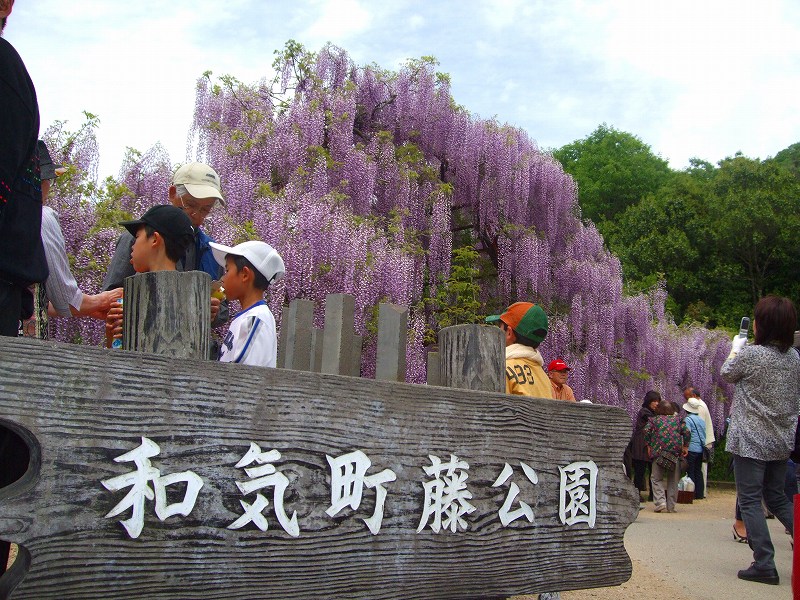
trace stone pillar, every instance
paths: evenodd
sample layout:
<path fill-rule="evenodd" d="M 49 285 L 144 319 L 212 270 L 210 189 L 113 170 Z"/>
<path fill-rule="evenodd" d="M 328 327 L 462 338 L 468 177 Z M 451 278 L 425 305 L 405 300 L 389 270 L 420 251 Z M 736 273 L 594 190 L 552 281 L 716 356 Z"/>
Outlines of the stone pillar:
<path fill-rule="evenodd" d="M 408 332 L 408 307 L 386 303 L 379 304 L 376 368 L 375 378 L 381 380 L 405 382 L 406 370 L 406 352 Z"/>
<path fill-rule="evenodd" d="M 311 337 L 312 351 L 310 371 L 318 373 L 321 371 L 322 358 L 323 344 L 324 330 L 315 328 L 311 331 Z"/>
<path fill-rule="evenodd" d="M 442 386 L 441 377 L 440 356 L 438 351 L 431 351 L 426 354 L 427 367 L 426 372 L 427 373 L 426 380 L 427 385 Z"/>
<path fill-rule="evenodd" d="M 278 338 L 277 348 L 276 367 L 281 368 L 285 368 L 286 360 L 286 353 L 287 337 L 288 331 L 286 326 L 288 317 L 288 307 L 284 304 L 282 308 Z M 278 326 L 277 318 L 276 320 L 276 326 Z"/>
<path fill-rule="evenodd" d="M 285 359 L 284 368 L 307 371 L 312 370 L 312 354 L 313 350 L 312 341 L 314 306 L 314 301 L 296 299 L 291 301 L 288 310 L 283 311 L 284 318 L 282 329 L 286 331 L 286 338 Z"/>
<path fill-rule="evenodd" d="M 326 299 L 322 357 L 320 373 L 351 375 L 352 371 L 350 366 L 352 353 L 354 314 L 354 297 L 346 294 L 330 294 Z"/>

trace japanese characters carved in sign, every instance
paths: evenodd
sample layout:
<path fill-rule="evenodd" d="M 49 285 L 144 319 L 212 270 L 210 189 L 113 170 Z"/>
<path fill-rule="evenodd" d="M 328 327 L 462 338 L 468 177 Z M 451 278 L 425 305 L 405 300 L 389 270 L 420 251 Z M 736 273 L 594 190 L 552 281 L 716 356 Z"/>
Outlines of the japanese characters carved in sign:
<path fill-rule="evenodd" d="M 628 580 L 631 566 L 621 540 L 638 507 L 634 490 L 622 471 L 621 458 L 630 433 L 629 418 L 618 409 L 425 386 L 384 383 L 353 378 L 182 360 L 24 340 L 0 340 L 3 380 L 0 391 L 0 419 L 28 438 L 33 450 L 30 472 L 17 484 L 0 490 L 0 536 L 23 546 L 17 568 L 0 580 L 0 592 L 15 587 L 12 598 L 160 597 L 249 598 L 414 598 L 506 597 L 517 594 L 612 585 Z"/>

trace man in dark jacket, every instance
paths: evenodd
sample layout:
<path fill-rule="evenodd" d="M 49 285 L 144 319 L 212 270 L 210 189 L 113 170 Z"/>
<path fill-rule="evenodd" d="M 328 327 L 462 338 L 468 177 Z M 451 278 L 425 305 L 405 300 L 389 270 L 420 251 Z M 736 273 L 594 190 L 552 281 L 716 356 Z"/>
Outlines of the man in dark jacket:
<path fill-rule="evenodd" d="M 22 60 L 12 45 L 0 37 L 0 129 L 0 335 L 16 337 L 18 333 L 20 318 L 29 318 L 32 311 L 32 297 L 28 289 L 31 284 L 45 281 L 48 273 L 40 232 L 42 208 L 37 146 L 39 123 L 39 115 L 35 89 Z M 13 6 L 13 0 L 0 0 L 0 26 L 4 27 Z"/>
<path fill-rule="evenodd" d="M 21 58 L 11 44 L 0 37 L 0 335 L 14 337 L 18 335 L 20 319 L 30 317 L 33 307 L 32 296 L 28 289 L 31 284 L 45 281 L 48 275 L 47 265 L 40 233 L 42 213 L 41 186 L 37 145 L 39 122 L 38 104 L 34 87 Z M 0 425 L 0 488 L 17 481 L 28 470 L 29 458 L 27 446 L 19 437 Z M 13 0 L 0 0 L 0 36 L 13 7 Z M 5 571 L 10 548 L 9 542 L 0 540 L 0 575 Z"/>

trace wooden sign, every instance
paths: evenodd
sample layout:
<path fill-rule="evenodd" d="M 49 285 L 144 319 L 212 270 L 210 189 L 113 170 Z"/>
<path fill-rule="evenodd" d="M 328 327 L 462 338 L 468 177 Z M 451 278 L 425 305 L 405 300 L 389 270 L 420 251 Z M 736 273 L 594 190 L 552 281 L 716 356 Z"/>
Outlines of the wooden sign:
<path fill-rule="evenodd" d="M 505 598 L 511 595 L 616 585 L 629 579 L 632 567 L 623 545 L 623 533 L 637 513 L 638 496 L 622 470 L 622 455 L 630 435 L 630 421 L 622 409 L 295 371 L 206 362 L 21 339 L 0 338 L 0 419 L 32 442 L 31 467 L 24 478 L 0 491 L 0 537 L 21 545 L 20 558 L 0 582 L 0 589 L 15 599 L 126 598 Z"/>

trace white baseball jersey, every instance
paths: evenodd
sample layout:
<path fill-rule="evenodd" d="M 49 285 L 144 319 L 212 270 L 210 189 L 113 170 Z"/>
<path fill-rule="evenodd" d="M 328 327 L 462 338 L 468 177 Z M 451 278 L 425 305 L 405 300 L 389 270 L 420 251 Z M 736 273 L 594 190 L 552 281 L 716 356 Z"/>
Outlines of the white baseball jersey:
<path fill-rule="evenodd" d="M 262 300 L 254 304 L 247 309 L 239 313 L 232 322 L 226 334 L 220 350 L 219 361 L 224 362 L 232 362 L 269 367 L 276 367 L 277 345 L 276 329 L 274 317 L 266 303 Z"/>

